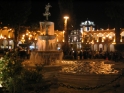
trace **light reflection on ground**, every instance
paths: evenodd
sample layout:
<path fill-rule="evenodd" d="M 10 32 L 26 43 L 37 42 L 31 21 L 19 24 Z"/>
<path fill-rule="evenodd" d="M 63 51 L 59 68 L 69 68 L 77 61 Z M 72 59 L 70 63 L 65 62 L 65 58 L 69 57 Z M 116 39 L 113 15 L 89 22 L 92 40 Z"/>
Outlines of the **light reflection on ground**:
<path fill-rule="evenodd" d="M 84 74 L 116 74 L 120 72 L 118 71 L 113 68 L 111 68 L 113 67 L 111 66 L 115 64 L 105 64 L 104 61 L 95 62 L 93 61 L 81 62 L 83 61 L 62 61 L 62 64 L 66 64 L 62 67 L 62 71 L 61 72 L 71 73 Z"/>

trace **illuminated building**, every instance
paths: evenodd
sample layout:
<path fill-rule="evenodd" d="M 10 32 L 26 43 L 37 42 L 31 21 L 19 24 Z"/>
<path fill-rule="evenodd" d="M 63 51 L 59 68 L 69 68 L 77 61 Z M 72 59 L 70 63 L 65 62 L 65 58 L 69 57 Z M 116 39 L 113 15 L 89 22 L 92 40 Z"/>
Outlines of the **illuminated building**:
<path fill-rule="evenodd" d="M 80 28 L 81 26 L 80 30 L 75 30 L 71 31 L 70 35 L 69 36 L 69 40 L 70 44 L 78 44 L 76 45 L 77 49 L 82 49 L 83 45 L 85 44 L 89 45 L 88 44 L 90 45 L 90 49 L 94 51 L 115 51 L 114 47 L 115 41 L 115 29 L 105 29 L 107 30 L 102 29 L 98 30 L 99 29 L 95 30 L 94 26 L 95 26 L 94 22 L 92 22 L 88 20 L 85 20 L 87 21 L 81 23 Z M 121 36 L 120 40 L 120 43 L 124 43 L 124 29 L 121 29 L 120 38 Z"/>
<path fill-rule="evenodd" d="M 29 47 L 31 49 L 37 49 L 36 43 L 37 43 L 38 34 L 39 34 L 41 33 L 38 33 L 38 30 L 37 33 L 33 31 L 29 31 L 28 28 L 25 33 L 20 34 L 20 38 L 18 42 L 18 46 L 25 47 Z"/>
<path fill-rule="evenodd" d="M 10 28 L 6 27 L 2 27 L 4 28 L 0 29 L 0 48 L 3 49 L 13 49 L 14 47 L 14 39 L 13 41 L 14 37 L 14 30 Z"/>
<path fill-rule="evenodd" d="M 68 43 L 69 41 L 70 46 L 74 48 L 75 46 L 77 49 L 81 49 L 82 47 L 82 34 L 80 30 L 73 30 L 72 32 L 71 30 L 71 34 L 70 32 Z"/>
<path fill-rule="evenodd" d="M 115 41 L 115 31 L 114 27 L 113 29 L 101 29 L 103 28 L 99 29 L 95 29 L 95 25 L 94 22 L 92 22 L 88 20 L 84 21 L 86 22 L 81 22 L 80 27 L 80 29 L 78 30 L 73 30 L 69 33 L 68 38 L 68 42 L 72 48 L 73 49 L 83 49 L 84 45 L 88 45 L 91 47 L 88 49 L 95 51 L 115 51 L 114 46 L 116 44 Z M 61 49 L 62 47 L 62 45 L 65 41 L 65 32 L 64 30 L 62 31 L 55 30 L 54 33 L 55 31 L 57 45 L 56 45 L 58 49 Z M 36 48 L 37 37 L 39 34 L 44 34 L 42 33 L 37 34 L 39 33 L 37 33 L 33 34 L 32 32 L 30 33 L 30 31 L 28 32 L 31 34 L 33 35 L 27 35 L 28 36 L 32 36 L 32 39 L 28 40 L 31 41 L 35 42 L 31 44 L 32 48 Z M 120 36 L 120 43 L 124 43 L 124 29 L 122 29 L 120 28 L 121 31 Z M 25 42 L 26 37 L 22 37 L 20 40 L 21 44 Z M 25 35 L 23 35 L 21 36 L 27 36 Z M 34 39 L 35 37 L 36 39 Z"/>
<path fill-rule="evenodd" d="M 62 46 L 65 41 L 65 37 L 64 39 L 65 35 L 65 31 L 60 31 L 56 30 L 54 31 L 56 35 L 57 48 L 60 49 L 61 49 Z"/>

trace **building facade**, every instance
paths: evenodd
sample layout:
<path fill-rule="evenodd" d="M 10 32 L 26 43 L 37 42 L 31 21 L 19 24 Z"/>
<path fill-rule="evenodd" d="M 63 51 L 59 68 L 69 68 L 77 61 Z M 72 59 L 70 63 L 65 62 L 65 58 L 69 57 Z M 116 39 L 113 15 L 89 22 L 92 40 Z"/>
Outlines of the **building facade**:
<path fill-rule="evenodd" d="M 6 27 L 2 27 L 4 28 L 0 29 L 0 49 L 13 49 L 14 47 L 14 30 L 10 28 Z"/>
<path fill-rule="evenodd" d="M 69 38 L 70 38 L 69 40 L 70 44 L 75 44 L 74 40 L 75 41 L 76 39 L 77 49 L 84 49 L 82 48 L 86 45 L 88 45 L 91 47 L 88 49 L 95 51 L 115 51 L 114 47 L 115 43 L 115 29 L 113 28 L 114 29 L 109 29 L 109 28 L 105 30 L 103 29 L 98 30 L 98 28 L 96 31 L 94 22 L 92 22 L 88 20 L 85 20 L 87 21 L 81 23 L 80 26 L 80 30 L 76 31 L 74 30 L 70 33 Z M 121 31 L 120 36 L 120 43 L 124 43 L 124 29 L 122 29 L 120 28 Z M 74 34 L 71 33 L 76 33 Z"/>
<path fill-rule="evenodd" d="M 80 27 L 80 29 L 78 30 L 73 30 L 69 33 L 68 37 L 68 41 L 72 49 L 72 50 L 79 49 L 77 50 L 82 50 L 89 49 L 93 51 L 115 51 L 114 46 L 116 44 L 115 41 L 116 37 L 115 39 L 115 31 L 114 27 L 113 29 L 95 29 L 95 25 L 94 22 L 87 20 L 83 22 L 81 22 Z M 38 33 L 27 31 L 25 35 L 22 35 L 21 40 L 20 38 L 20 43 L 23 44 L 26 40 L 26 35 L 30 39 L 28 40 L 34 42 L 31 45 L 32 48 L 37 49 L 36 42 L 37 44 L 37 38 L 38 36 L 44 34 L 42 33 Z M 62 49 L 62 46 L 65 41 L 65 31 L 62 31 L 54 30 L 55 36 L 56 34 L 57 49 L 60 50 Z M 124 43 L 124 29 L 120 28 L 121 31 L 120 36 L 120 43 Z"/>

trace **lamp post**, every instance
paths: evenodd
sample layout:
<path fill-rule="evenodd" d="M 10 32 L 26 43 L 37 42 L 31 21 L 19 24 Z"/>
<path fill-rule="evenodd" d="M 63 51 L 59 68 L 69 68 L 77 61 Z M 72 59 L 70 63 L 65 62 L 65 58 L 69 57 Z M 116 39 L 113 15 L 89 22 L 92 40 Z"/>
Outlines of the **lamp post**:
<path fill-rule="evenodd" d="M 68 16 L 64 16 L 64 20 L 65 18 L 64 22 L 64 26 L 65 36 L 64 34 L 65 39 L 66 40 L 64 40 L 67 45 L 68 43 L 68 37 L 67 24 L 67 20 L 70 18 Z"/>
<path fill-rule="evenodd" d="M 64 56 L 67 55 L 68 55 L 69 50 L 68 37 L 67 24 L 67 20 L 70 18 L 68 16 L 64 16 L 64 41 L 62 49 L 63 49 Z"/>

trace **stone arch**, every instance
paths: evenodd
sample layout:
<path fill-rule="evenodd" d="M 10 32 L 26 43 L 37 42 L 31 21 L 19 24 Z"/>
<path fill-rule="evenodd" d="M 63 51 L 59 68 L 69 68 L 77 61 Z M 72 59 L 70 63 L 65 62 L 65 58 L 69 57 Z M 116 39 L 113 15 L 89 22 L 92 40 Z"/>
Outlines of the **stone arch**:
<path fill-rule="evenodd" d="M 119 34 L 122 36 L 124 36 L 124 31 L 123 31 Z"/>
<path fill-rule="evenodd" d="M 103 51 L 103 45 L 101 44 L 99 44 L 99 51 Z"/>
<path fill-rule="evenodd" d="M 107 51 L 107 44 L 104 44 L 104 51 Z"/>
<path fill-rule="evenodd" d="M 94 44 L 94 50 L 97 51 L 98 51 L 97 46 L 97 44 Z"/>
<path fill-rule="evenodd" d="M 14 47 L 14 41 L 13 40 L 9 40 L 9 44 L 11 47 L 12 50 Z"/>
<path fill-rule="evenodd" d="M 112 44 L 110 44 L 110 51 L 114 51 L 114 45 Z"/>
<path fill-rule="evenodd" d="M 7 48 L 8 42 L 6 39 L 4 40 L 3 41 L 3 47 L 6 48 Z"/>

